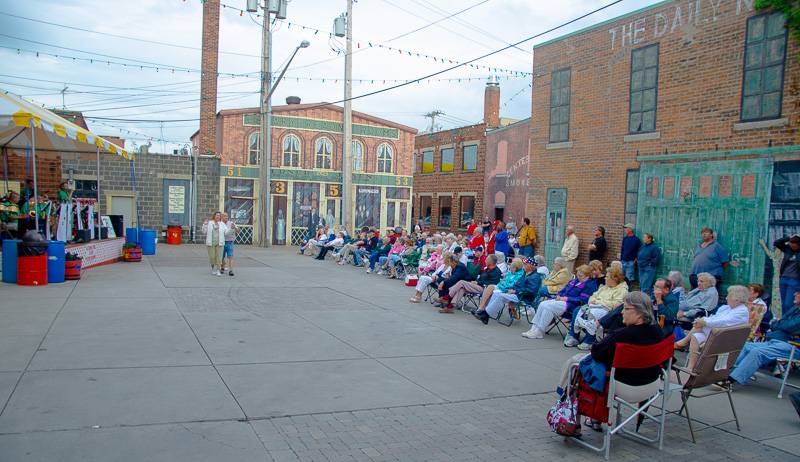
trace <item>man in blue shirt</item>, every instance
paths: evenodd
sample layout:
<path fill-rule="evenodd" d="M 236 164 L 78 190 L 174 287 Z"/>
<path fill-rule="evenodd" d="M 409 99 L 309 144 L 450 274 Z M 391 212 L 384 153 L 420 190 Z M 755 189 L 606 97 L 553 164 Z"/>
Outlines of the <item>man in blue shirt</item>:
<path fill-rule="evenodd" d="M 626 223 L 624 226 L 624 231 L 625 235 L 622 241 L 620 259 L 626 280 L 630 282 L 636 279 L 635 274 L 635 265 L 639 249 L 641 245 L 641 240 L 634 234 L 634 225 L 630 223 Z"/>
<path fill-rule="evenodd" d="M 657 268 L 661 261 L 662 257 L 662 249 L 655 244 L 652 234 L 644 233 L 644 243 L 639 248 L 637 256 L 637 261 L 639 272 L 640 290 L 652 296 L 652 290 L 655 279 Z"/>
<path fill-rule="evenodd" d="M 709 273 L 714 276 L 717 281 L 716 287 L 721 287 L 724 269 L 730 264 L 730 258 L 728 250 L 715 239 L 713 230 L 708 227 L 704 227 L 701 231 L 702 241 L 696 248 L 694 252 L 694 258 L 692 268 L 690 274 L 690 284 L 692 289 L 697 288 L 697 274 L 705 272 Z"/>

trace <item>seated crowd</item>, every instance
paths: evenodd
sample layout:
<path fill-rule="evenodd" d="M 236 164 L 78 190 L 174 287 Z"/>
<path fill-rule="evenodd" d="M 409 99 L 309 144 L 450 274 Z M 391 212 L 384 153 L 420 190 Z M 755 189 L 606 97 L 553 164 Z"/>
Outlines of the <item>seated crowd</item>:
<path fill-rule="evenodd" d="M 550 269 L 546 267 L 544 257 L 533 254 L 530 244 L 523 253 L 503 222 L 496 221 L 491 231 L 475 226 L 468 229 L 466 235 L 417 233 L 410 234 L 399 228 L 387 231 L 383 237 L 378 230 L 364 228 L 354 238 L 341 231 L 332 233 L 326 226 L 300 248 L 300 252 L 322 260 L 331 252 L 339 265 L 350 264 L 389 278 L 405 278 L 406 285 L 413 286 L 412 304 L 429 300 L 443 313 L 452 313 L 459 309 L 470 312 L 485 325 L 506 313 L 514 321 L 524 312 L 531 328 L 521 334 L 528 339 L 541 339 L 554 330 L 564 328 L 564 346 L 587 351 L 592 359 L 610 368 L 616 342 L 644 345 L 659 343 L 671 335 L 675 336 L 674 350 L 688 351 L 686 368 L 692 370 L 712 329 L 744 325 L 750 325 L 750 336 L 737 361 L 729 381 L 745 385 L 759 368 L 774 365 L 776 360 L 788 356 L 793 346 L 788 342 L 800 340 L 800 291 L 786 295 L 792 297 L 773 318 L 763 298 L 764 288 L 761 284 L 729 285 L 723 304 L 717 288 L 721 277 L 704 271 L 691 275 L 692 289 L 687 291 L 681 271 L 669 271 L 666 278 L 653 278 L 647 291 L 634 291 L 632 285 L 641 286 L 627 277 L 624 263 L 613 260 L 606 269 L 600 260 L 593 260 L 570 271 L 574 262 L 558 256 Z M 619 381 L 635 387 L 651 380 L 655 371 L 638 371 L 631 376 L 619 375 Z M 792 238 L 794 246 L 785 248 L 800 254 L 800 238 Z M 471 301 L 475 309 L 466 309 Z"/>

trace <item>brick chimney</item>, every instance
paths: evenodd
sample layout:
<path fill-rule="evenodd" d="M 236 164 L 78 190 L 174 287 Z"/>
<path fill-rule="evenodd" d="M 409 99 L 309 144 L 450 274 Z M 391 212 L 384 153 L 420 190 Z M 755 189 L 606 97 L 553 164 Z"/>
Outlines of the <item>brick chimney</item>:
<path fill-rule="evenodd" d="M 487 83 L 485 88 L 484 103 L 484 122 L 487 129 L 492 129 L 500 127 L 500 91 L 499 84 L 493 76 Z"/>
<path fill-rule="evenodd" d="M 198 149 L 200 154 L 217 154 L 216 115 L 218 56 L 220 8 L 220 0 L 205 0 L 203 7 L 201 78 L 201 85 L 200 90 L 201 94 L 200 111 L 199 138 Z"/>

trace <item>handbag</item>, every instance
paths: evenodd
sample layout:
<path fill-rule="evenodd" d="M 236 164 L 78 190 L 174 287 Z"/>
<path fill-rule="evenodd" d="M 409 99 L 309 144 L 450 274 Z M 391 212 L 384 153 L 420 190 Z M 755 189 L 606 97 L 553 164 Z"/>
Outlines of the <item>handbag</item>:
<path fill-rule="evenodd" d="M 579 417 L 577 410 L 578 405 L 577 394 L 577 389 L 579 374 L 573 370 L 571 381 L 558 400 L 548 412 L 546 418 L 548 424 L 551 430 L 559 435 L 571 437 L 580 436 L 581 432 Z"/>

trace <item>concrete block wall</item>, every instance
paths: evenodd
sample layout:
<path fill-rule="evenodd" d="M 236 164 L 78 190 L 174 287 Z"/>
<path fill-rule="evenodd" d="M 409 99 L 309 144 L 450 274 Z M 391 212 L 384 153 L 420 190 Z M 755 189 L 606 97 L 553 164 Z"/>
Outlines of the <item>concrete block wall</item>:
<path fill-rule="evenodd" d="M 136 179 L 136 201 L 139 212 L 139 226 L 143 228 L 164 230 L 163 209 L 163 179 L 191 179 L 192 171 L 192 157 L 158 154 L 138 155 L 135 161 Z M 219 158 L 210 156 L 199 156 L 197 164 L 197 214 L 195 222 L 198 241 L 204 239 L 202 232 L 202 221 L 219 209 Z M 130 161 L 115 155 L 101 155 L 100 200 L 100 210 L 107 214 L 106 194 L 113 191 L 120 193 L 132 192 L 134 188 Z M 68 179 L 71 169 L 74 178 L 91 179 L 96 175 L 96 159 L 95 155 L 73 154 L 63 154 L 61 172 L 63 178 Z M 188 229 L 184 228 L 183 239 L 188 240 Z"/>

